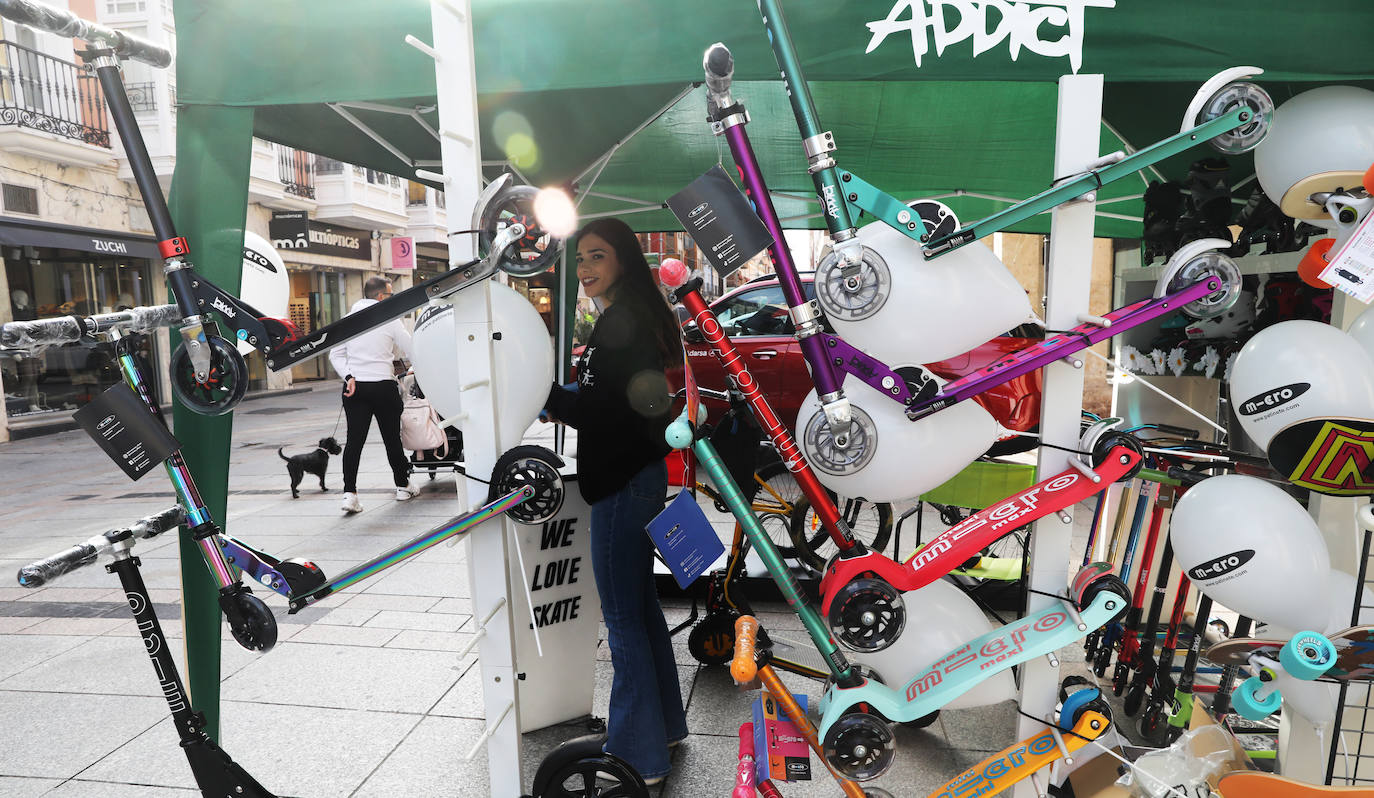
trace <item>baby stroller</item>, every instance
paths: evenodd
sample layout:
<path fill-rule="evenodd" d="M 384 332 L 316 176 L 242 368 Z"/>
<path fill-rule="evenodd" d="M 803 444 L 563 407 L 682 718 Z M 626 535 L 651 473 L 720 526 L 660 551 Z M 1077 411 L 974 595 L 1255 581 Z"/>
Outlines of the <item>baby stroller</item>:
<path fill-rule="evenodd" d="M 402 444 L 413 451 L 409 458 L 413 474 L 427 470 L 430 480 L 434 480 L 439 470 L 451 470 L 457 473 L 463 460 L 463 435 L 455 426 L 441 426 L 439 416 L 426 398 L 412 374 L 407 374 L 400 380 L 404 403 L 402 418 Z"/>

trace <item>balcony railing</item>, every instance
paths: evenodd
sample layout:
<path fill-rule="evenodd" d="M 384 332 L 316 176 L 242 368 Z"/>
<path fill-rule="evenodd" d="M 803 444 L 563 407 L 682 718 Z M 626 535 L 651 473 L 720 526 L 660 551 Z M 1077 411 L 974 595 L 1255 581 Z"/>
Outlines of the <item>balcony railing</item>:
<path fill-rule="evenodd" d="M 12 125 L 29 128 L 107 148 L 111 146 L 105 107 L 97 79 L 78 65 L 9 41 L 0 40 L 0 125 Z"/>
<path fill-rule="evenodd" d="M 136 112 L 152 112 L 157 110 L 157 84 L 153 82 L 141 82 L 139 83 L 126 83 L 125 87 L 132 109 Z"/>
<path fill-rule="evenodd" d="M 287 193 L 313 200 L 316 195 L 315 187 L 316 159 L 315 154 L 274 143 L 277 154 L 279 179 Z"/>

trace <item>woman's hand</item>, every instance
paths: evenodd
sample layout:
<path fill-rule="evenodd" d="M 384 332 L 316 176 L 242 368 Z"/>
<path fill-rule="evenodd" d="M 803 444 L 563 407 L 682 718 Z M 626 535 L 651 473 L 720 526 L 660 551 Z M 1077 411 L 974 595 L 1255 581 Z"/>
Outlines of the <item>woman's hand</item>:
<path fill-rule="evenodd" d="M 350 397 L 354 394 L 356 387 L 356 382 L 354 378 L 350 377 L 346 379 L 346 380 L 343 392 L 343 397 Z"/>

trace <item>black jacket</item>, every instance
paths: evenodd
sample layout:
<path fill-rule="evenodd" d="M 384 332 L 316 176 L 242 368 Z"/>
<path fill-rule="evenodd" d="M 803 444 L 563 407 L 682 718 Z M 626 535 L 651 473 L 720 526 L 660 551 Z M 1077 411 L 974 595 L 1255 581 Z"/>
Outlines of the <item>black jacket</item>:
<path fill-rule="evenodd" d="M 649 313 L 624 303 L 611 304 L 598 320 L 578 364 L 578 391 L 573 392 L 554 385 L 544 405 L 554 418 L 578 429 L 578 480 L 583 498 L 591 504 L 622 489 L 636 473 L 656 460 L 662 460 L 670 450 L 663 435 L 669 421 L 670 399 L 664 368 Z"/>

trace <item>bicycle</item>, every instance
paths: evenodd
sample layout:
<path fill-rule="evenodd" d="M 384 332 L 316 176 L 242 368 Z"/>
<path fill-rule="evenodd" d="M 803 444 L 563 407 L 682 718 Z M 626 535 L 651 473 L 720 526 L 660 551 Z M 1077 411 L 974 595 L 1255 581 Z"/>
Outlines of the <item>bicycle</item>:
<path fill-rule="evenodd" d="M 1257 85 L 1231 80 L 1259 72 L 1251 67 L 1228 70 L 1208 81 L 1193 100 L 1183 132 L 1128 156 L 1116 152 L 1051 189 L 965 227 L 946 206 L 932 200 L 903 204 L 835 163 L 833 135 L 821 129 L 777 0 L 760 0 L 760 9 L 791 102 L 834 250 L 817 269 L 815 305 L 806 299 L 745 127 L 749 119 L 743 104 L 731 95 L 733 60 L 724 44 L 713 44 L 704 55 L 708 118 L 715 134 L 726 137 L 744 187 L 775 243 L 769 249 L 816 389 L 802 409 L 815 408 L 798 428 L 803 449 L 831 490 L 889 501 L 933 487 L 950 475 L 934 468 L 920 475 L 932 484 L 891 479 L 881 485 L 891 496 L 847 485 L 859 471 L 895 472 L 914 432 L 889 425 L 885 432 L 899 440 L 879 457 L 879 420 L 897 416 L 869 389 L 898 403 L 906 420 L 916 422 L 989 389 L 1176 309 L 1202 318 L 1225 312 L 1240 294 L 1239 270 L 1216 249 L 1231 244 L 1216 238 L 1186 244 L 1171 259 L 1152 296 L 1099 317 L 1081 317 L 1082 324 L 943 386 L 919 364 L 960 353 L 1024 321 L 1030 310 L 1023 293 L 991 254 L 967 244 L 1205 141 L 1239 152 L 1255 147 L 1267 131 L 1274 104 Z M 938 288 L 955 279 L 968 280 L 966 272 L 976 275 L 1016 301 L 979 297 L 1002 309 L 975 322 L 941 326 L 939 337 L 905 323 L 914 308 L 939 310 L 947 292 L 914 284 L 926 279 Z M 881 251 L 921 263 L 918 269 L 891 269 Z M 884 223 L 857 229 L 853 219 L 865 211 Z M 864 386 L 848 397 L 841 383 L 852 374 Z M 932 262 L 962 250 L 958 265 Z M 826 333 L 818 320 L 823 311 L 837 334 Z"/>

